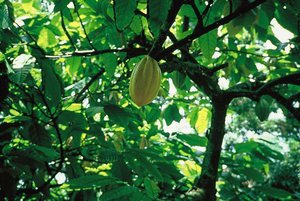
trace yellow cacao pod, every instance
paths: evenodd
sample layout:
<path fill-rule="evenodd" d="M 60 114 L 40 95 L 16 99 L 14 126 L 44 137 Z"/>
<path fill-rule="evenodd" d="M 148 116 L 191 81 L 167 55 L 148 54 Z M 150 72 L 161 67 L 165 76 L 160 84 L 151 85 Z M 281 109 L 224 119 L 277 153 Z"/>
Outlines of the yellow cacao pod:
<path fill-rule="evenodd" d="M 157 95 L 160 88 L 161 78 L 161 71 L 159 66 L 156 60 L 151 57 L 147 55 L 136 65 L 131 75 L 129 86 L 129 94 L 132 99 L 138 106 L 142 106 L 150 103 Z"/>

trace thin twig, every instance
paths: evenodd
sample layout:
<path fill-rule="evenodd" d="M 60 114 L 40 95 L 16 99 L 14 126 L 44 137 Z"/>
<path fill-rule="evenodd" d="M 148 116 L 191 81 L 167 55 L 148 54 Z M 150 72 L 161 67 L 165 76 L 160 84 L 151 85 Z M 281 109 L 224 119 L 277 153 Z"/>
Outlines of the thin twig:
<path fill-rule="evenodd" d="M 233 4 L 232 0 L 229 0 L 229 13 L 232 14 L 233 10 Z"/>
<path fill-rule="evenodd" d="M 202 14 L 202 18 L 204 18 L 207 14 L 212 4 L 213 4 L 213 0 L 209 0 L 207 5 L 205 9 Z"/>
<path fill-rule="evenodd" d="M 162 47 L 167 37 L 167 34 L 177 15 L 181 7 L 184 2 L 180 0 L 173 0 L 169 11 L 168 14 L 167 18 L 162 27 L 159 35 L 155 41 L 149 53 L 149 55 L 155 58 L 159 57 L 159 55 L 157 54 Z"/>
<path fill-rule="evenodd" d="M 100 71 L 95 75 L 91 78 L 91 79 L 82 89 L 74 98 L 74 102 L 77 102 L 81 100 L 82 96 L 87 89 L 97 80 L 98 80 L 100 76 L 102 76 L 105 71 L 105 69 L 104 68 L 100 68 Z"/>
<path fill-rule="evenodd" d="M 97 51 L 97 50 L 93 44 L 92 43 L 92 42 L 89 37 L 86 30 L 84 24 L 83 26 L 83 22 L 80 16 L 79 11 L 79 7 L 78 9 L 75 1 L 74 3 L 74 0 L 72 1 L 75 9 L 74 8 L 76 15 L 77 13 L 77 15 L 79 19 L 79 21 L 83 30 L 87 40 L 89 44 L 93 50 Z"/>
<path fill-rule="evenodd" d="M 63 13 L 64 12 L 60 11 L 61 19 L 61 24 L 64 32 L 69 40 L 69 41 L 71 44 L 72 48 L 76 51 L 77 48 L 76 47 L 71 37 L 71 36 L 68 31 L 65 24 Z"/>

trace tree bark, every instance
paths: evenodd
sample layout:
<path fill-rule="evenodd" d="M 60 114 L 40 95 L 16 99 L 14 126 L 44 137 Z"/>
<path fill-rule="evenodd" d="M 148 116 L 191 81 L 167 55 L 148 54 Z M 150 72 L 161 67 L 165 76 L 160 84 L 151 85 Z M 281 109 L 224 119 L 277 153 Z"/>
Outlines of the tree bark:
<path fill-rule="evenodd" d="M 212 112 L 212 117 L 210 131 L 208 137 L 208 142 L 202 166 L 202 170 L 200 178 L 196 183 L 196 187 L 200 189 L 203 193 L 199 199 L 196 200 L 215 201 L 216 199 L 216 190 L 215 185 L 218 178 L 218 168 L 221 151 L 222 147 L 222 143 L 225 132 L 225 121 L 227 108 L 228 104 L 226 100 L 222 98 L 218 97 L 219 98 L 213 98 L 212 103 L 213 107 Z"/>

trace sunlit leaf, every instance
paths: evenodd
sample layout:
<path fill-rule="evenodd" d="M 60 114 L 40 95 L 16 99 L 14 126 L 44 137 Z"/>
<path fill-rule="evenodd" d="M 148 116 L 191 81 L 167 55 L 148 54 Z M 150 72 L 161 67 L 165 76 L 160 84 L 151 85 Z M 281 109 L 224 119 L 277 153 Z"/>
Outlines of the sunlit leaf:
<path fill-rule="evenodd" d="M 199 112 L 198 110 L 197 116 L 197 120 L 195 124 L 195 129 L 196 129 L 198 133 L 202 134 L 203 133 L 207 130 L 210 118 L 210 111 L 206 108 L 202 108 Z"/>

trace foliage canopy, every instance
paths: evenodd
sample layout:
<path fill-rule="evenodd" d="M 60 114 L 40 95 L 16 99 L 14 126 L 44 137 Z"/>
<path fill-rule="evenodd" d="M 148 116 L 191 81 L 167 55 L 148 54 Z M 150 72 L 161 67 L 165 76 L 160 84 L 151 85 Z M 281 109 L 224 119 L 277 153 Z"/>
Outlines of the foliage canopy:
<path fill-rule="evenodd" d="M 146 200 L 287 200 L 300 199 L 299 135 L 300 127 L 300 3 L 296 0 L 279 1 L 273 0 L 120 0 L 0 0 L 0 151 L 0 200 Z M 158 97 L 152 103 L 139 108 L 131 101 L 128 91 L 129 78 L 133 68 L 145 55 L 150 55 L 159 62 L 163 77 Z M 284 41 L 274 28 L 281 26 L 292 35 Z"/>

